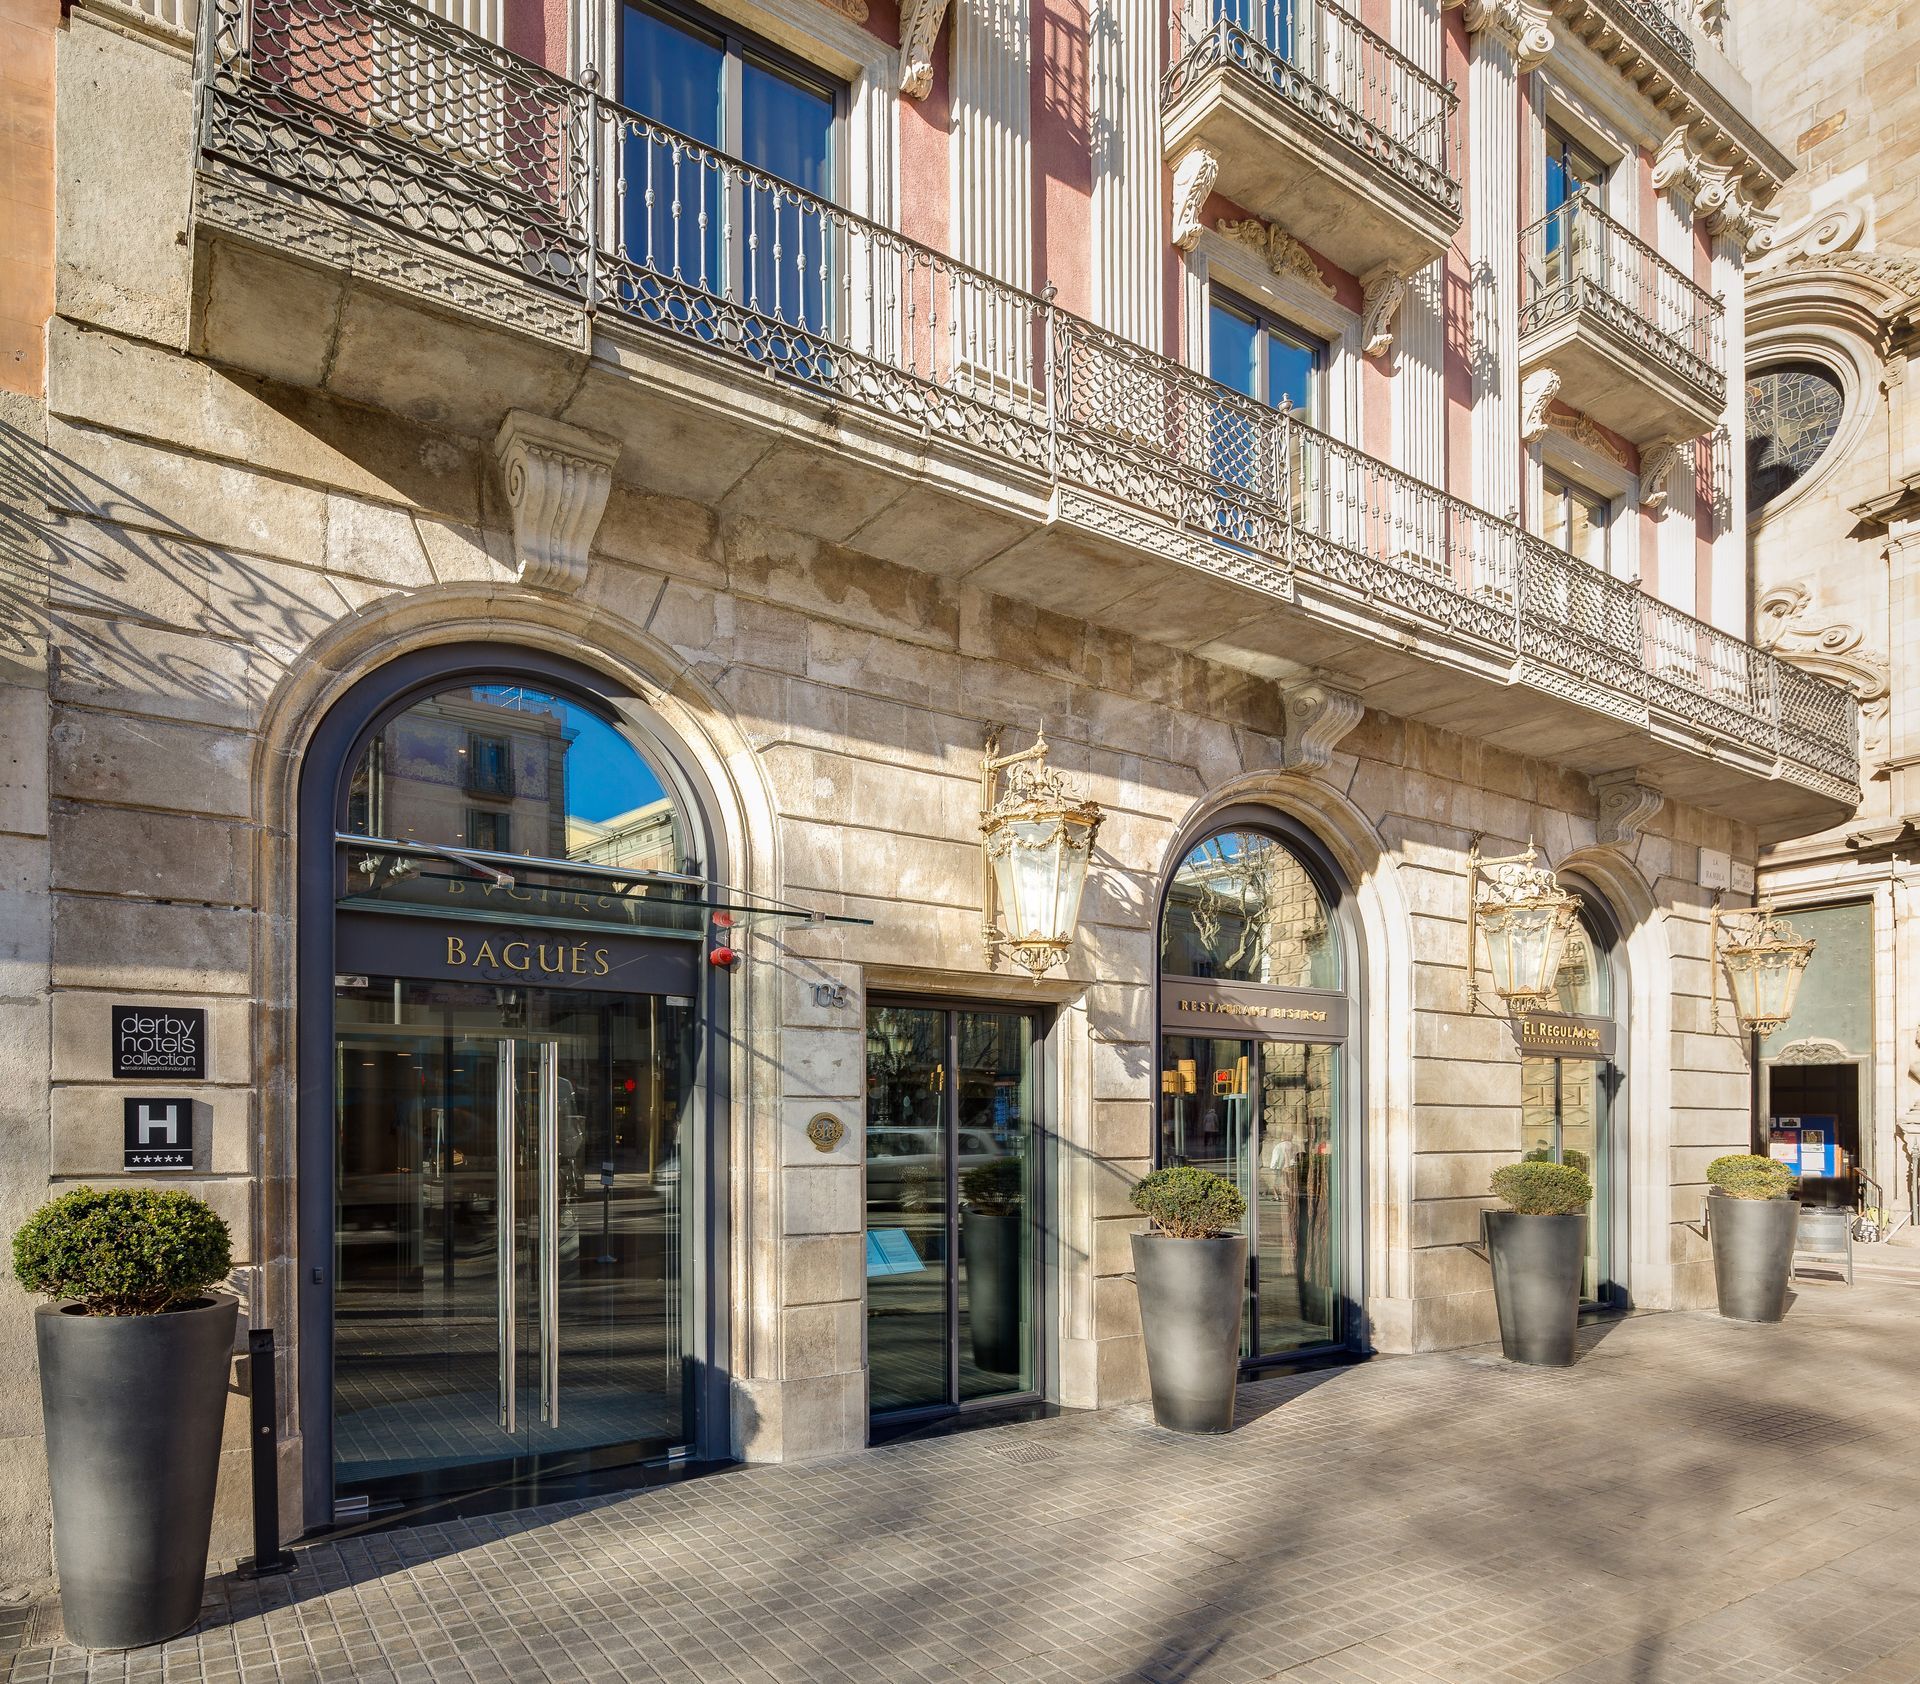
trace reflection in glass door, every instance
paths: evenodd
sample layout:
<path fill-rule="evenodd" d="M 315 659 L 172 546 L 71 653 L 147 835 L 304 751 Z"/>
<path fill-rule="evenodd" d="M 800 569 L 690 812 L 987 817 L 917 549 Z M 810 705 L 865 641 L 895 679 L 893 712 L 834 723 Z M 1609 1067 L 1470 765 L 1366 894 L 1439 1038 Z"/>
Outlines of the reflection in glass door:
<path fill-rule="evenodd" d="M 1040 1201 L 1035 1142 L 1034 1020 L 1025 1013 L 877 1005 L 869 1010 L 866 1136 L 866 1254 L 870 1407 L 875 1414 L 944 1409 L 1037 1391 L 1036 1236 Z"/>
<path fill-rule="evenodd" d="M 690 1009 L 665 997 L 368 977 L 337 991 L 334 1414 L 335 1485 L 477 1483 L 486 1464 L 663 1452 L 687 1436 L 679 1133 L 691 1076 Z"/>
<path fill-rule="evenodd" d="M 1340 1049 L 1333 1045 L 1169 1035 L 1163 1038 L 1160 1163 L 1200 1167 L 1232 1180 L 1246 1199 L 1250 1265 L 1241 1354 L 1250 1359 L 1335 1343 L 1342 1339 L 1340 1268 L 1342 1249 L 1338 1138 Z"/>

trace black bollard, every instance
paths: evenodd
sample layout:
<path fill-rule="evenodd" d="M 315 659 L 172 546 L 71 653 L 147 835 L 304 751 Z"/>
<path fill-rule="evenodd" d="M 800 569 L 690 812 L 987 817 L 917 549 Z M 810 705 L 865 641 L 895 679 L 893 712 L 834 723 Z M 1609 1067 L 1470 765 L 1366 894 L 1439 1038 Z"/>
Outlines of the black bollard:
<path fill-rule="evenodd" d="M 255 1554 L 237 1564 L 239 1577 L 256 1579 L 290 1573 L 296 1564 L 293 1554 L 279 1546 L 279 1526 L 274 1335 L 270 1328 L 249 1329 L 248 1344 L 253 1525 Z"/>

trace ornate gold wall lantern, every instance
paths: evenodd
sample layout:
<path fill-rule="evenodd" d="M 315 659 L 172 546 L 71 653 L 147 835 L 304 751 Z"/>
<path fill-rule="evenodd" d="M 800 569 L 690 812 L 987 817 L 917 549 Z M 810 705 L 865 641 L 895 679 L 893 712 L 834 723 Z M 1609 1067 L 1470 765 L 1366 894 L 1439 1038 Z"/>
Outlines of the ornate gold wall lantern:
<path fill-rule="evenodd" d="M 1077 800 L 1047 763 L 1044 734 L 1026 751 L 1001 757 L 999 727 L 988 731 L 982 768 L 983 934 L 990 956 L 1006 949 L 1020 966 L 1036 977 L 1064 963 L 1076 928 L 1093 841 L 1104 814 L 1092 800 Z M 1000 773 L 1006 772 L 1005 790 L 995 795 Z M 994 917 L 997 888 L 1001 918 Z"/>
<path fill-rule="evenodd" d="M 1800 937 L 1767 901 L 1751 909 L 1723 911 L 1716 895 L 1709 927 L 1712 958 L 1712 1024 L 1716 1031 L 1722 1028 L 1718 995 L 1719 970 L 1725 970 L 1733 1011 L 1742 1034 L 1768 1037 L 1790 1018 L 1799 988 L 1816 943 Z"/>
<path fill-rule="evenodd" d="M 1556 981 L 1579 913 L 1580 897 L 1561 888 L 1552 869 L 1536 863 L 1539 855 L 1531 840 L 1523 854 L 1483 859 L 1476 839 L 1468 855 L 1469 939 L 1469 1008 L 1479 1004 L 1478 975 L 1479 939 L 1484 936 L 1487 962 L 1495 992 L 1506 1001 L 1509 1011 L 1522 1013 L 1553 1008 L 1557 1000 Z"/>

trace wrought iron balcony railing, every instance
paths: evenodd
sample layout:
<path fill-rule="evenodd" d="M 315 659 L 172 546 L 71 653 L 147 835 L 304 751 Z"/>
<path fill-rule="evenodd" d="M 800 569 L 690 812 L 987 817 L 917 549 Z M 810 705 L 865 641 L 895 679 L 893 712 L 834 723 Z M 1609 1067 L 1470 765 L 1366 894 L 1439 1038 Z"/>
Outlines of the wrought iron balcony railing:
<path fill-rule="evenodd" d="M 1173 361 L 535 67 L 401 0 L 209 0 L 202 35 L 201 165 L 323 202 L 587 314 L 631 322 L 708 355 L 895 417 L 940 440 L 982 450 L 1050 484 L 1059 514 L 1255 587 L 1289 596 L 1305 584 L 1470 638 L 1555 691 L 1632 721 L 1660 708 L 1692 727 L 1796 764 L 1836 795 L 1857 785 L 1857 713 L 1851 697 L 1488 514 Z"/>
<path fill-rule="evenodd" d="M 1520 329 L 1522 337 L 1576 312 L 1589 312 L 1627 342 L 1686 379 L 1717 404 L 1724 402 L 1726 383 L 1724 304 L 1604 212 L 1582 191 L 1522 231 Z"/>
<path fill-rule="evenodd" d="M 1421 70 L 1335 0 L 1200 0 L 1174 15 L 1171 63 L 1162 80 L 1162 103 L 1171 103 L 1217 65 L 1236 67 L 1327 130 L 1456 215 L 1463 196 L 1454 148 L 1457 96 L 1451 87 Z"/>
<path fill-rule="evenodd" d="M 1617 0 L 1623 9 L 1640 23 L 1659 43 L 1667 48 L 1690 70 L 1696 65 L 1696 49 L 1693 30 L 1693 0 Z"/>

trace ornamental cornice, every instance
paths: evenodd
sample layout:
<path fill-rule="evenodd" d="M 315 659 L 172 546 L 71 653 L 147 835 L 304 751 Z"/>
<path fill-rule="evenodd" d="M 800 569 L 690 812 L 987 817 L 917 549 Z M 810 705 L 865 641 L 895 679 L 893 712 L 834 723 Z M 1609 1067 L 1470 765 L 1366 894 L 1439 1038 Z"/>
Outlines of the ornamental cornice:
<path fill-rule="evenodd" d="M 1504 44 L 1513 55 L 1517 71 L 1524 74 L 1538 68 L 1553 52 L 1556 42 L 1550 23 L 1550 7 L 1542 0 L 1443 0 L 1443 9 L 1462 9 L 1465 26 L 1470 34 L 1489 32 Z"/>
<path fill-rule="evenodd" d="M 1580 41 L 1639 94 L 1658 119 L 1686 130 L 1690 158 L 1727 172 L 1746 206 L 1758 211 L 1771 202 L 1794 169 L 1793 161 L 1777 147 L 1752 118 L 1661 39 L 1631 0 L 1539 0 L 1561 42 Z M 1695 0 L 1697 30 L 1712 40 L 1724 25 L 1724 8 L 1710 0 Z"/>
<path fill-rule="evenodd" d="M 1335 296 L 1335 288 L 1326 279 L 1311 253 L 1285 229 L 1256 218 L 1239 220 L 1223 219 L 1216 224 L 1218 232 L 1260 256 L 1275 275 L 1296 280 L 1329 298 Z"/>

